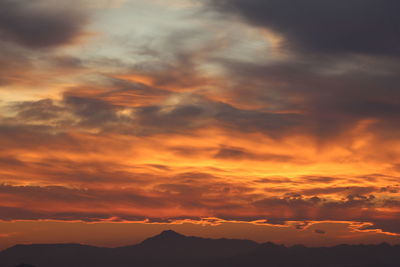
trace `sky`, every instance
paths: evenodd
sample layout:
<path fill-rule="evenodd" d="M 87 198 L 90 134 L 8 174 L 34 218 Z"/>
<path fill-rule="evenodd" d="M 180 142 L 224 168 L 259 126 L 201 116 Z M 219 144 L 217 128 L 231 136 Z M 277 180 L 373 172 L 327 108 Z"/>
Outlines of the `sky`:
<path fill-rule="evenodd" d="M 400 243 L 400 60 L 399 0 L 324 0 L 69 0 L 0 0 L 0 210 L 0 250 L 21 243 L 81 243 L 108 247 L 134 244 L 165 229 L 172 229 L 187 235 L 251 239 L 260 242 L 271 241 L 284 244 L 331 245 L 342 243 Z"/>

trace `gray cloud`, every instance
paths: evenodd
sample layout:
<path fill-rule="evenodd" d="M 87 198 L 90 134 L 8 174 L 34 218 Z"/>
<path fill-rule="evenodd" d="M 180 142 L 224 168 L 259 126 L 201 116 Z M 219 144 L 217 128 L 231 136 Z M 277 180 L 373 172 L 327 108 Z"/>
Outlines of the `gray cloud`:
<path fill-rule="evenodd" d="M 295 126 L 301 124 L 302 116 L 294 114 L 276 114 L 258 110 L 251 111 L 238 109 L 228 104 L 213 101 L 197 95 L 175 94 L 175 97 L 182 100 L 170 105 L 160 104 L 135 107 L 114 104 L 96 97 L 83 97 L 66 94 L 62 102 L 56 102 L 48 99 L 10 104 L 11 109 L 18 113 L 16 122 L 24 124 L 41 119 L 46 127 L 51 125 L 45 121 L 54 120 L 65 123 L 57 126 L 59 131 L 68 130 L 69 127 L 81 127 L 89 129 L 94 128 L 108 131 L 134 135 L 149 135 L 159 133 L 184 133 L 201 127 L 213 125 L 228 129 L 233 129 L 246 132 L 259 131 L 278 137 Z M 264 158 L 274 160 L 287 160 L 287 157 L 278 155 L 264 155 Z M 122 109 L 129 109 L 127 114 L 118 114 Z M 76 120 L 71 120 L 72 115 Z"/>
<path fill-rule="evenodd" d="M 274 154 L 263 153 L 261 154 L 253 153 L 245 150 L 245 149 L 234 147 L 221 147 L 218 151 L 214 156 L 214 158 L 220 159 L 233 160 L 250 160 L 267 161 L 286 162 L 294 160 L 292 157 L 284 155 Z"/>
<path fill-rule="evenodd" d="M 307 133 L 322 139 L 328 139 L 344 134 L 362 120 L 375 120 L 368 127 L 378 135 L 392 133 L 392 138 L 396 138 L 400 108 L 398 85 L 400 81 L 396 71 L 399 67 L 397 64 L 393 65 L 391 61 L 382 61 L 378 60 L 366 61 L 353 58 L 344 59 L 339 57 L 335 59 L 304 59 L 298 58 L 260 64 L 229 61 L 221 61 L 222 65 L 226 68 L 235 85 L 231 90 L 237 95 L 238 101 L 242 101 L 248 105 L 262 102 L 266 107 L 278 105 L 277 110 L 297 110 L 299 114 L 289 114 L 274 115 L 269 119 L 252 114 L 247 127 L 251 129 L 255 125 L 267 125 L 269 121 L 274 120 L 273 125 L 286 125 L 300 133 Z M 234 120 L 238 121 L 245 117 L 242 112 L 239 116 L 235 116 Z M 347 70 L 346 64 L 352 66 Z M 224 118 L 230 118 L 229 114 Z M 250 93 L 251 99 L 247 97 Z"/>
<path fill-rule="evenodd" d="M 392 0 L 376 1 L 372 0 L 328 1 L 308 0 L 295 2 L 288 0 L 213 0 L 210 5 L 220 12 L 239 15 L 251 25 L 271 30 L 282 36 L 284 41 L 282 49 L 289 53 L 290 57 L 275 59 L 262 63 L 253 63 L 237 61 L 230 59 L 217 59 L 227 72 L 232 85 L 230 93 L 235 96 L 235 100 L 246 105 L 262 105 L 273 111 L 296 111 L 302 116 L 274 116 L 277 121 L 274 125 L 284 124 L 291 117 L 290 127 L 294 132 L 310 134 L 320 140 L 327 140 L 345 135 L 361 121 L 369 120 L 372 122 L 366 127 L 379 139 L 397 139 L 400 108 L 399 81 L 398 71 L 400 67 L 396 58 L 400 53 L 400 34 L 396 25 L 400 25 L 400 20 L 395 10 L 399 8 L 399 1 Z M 257 115 L 248 123 L 266 124 L 265 120 L 257 122 Z"/>
<path fill-rule="evenodd" d="M 3 41 L 10 41 L 29 48 L 48 48 L 63 45 L 69 43 L 82 33 L 83 27 L 86 25 L 88 17 L 80 9 L 71 6 L 75 5 L 79 2 L 72 2 L 70 6 L 63 5 L 59 8 L 49 8 L 50 4 L 46 5 L 45 1 L 36 1 L 18 0 L 14 1 L 6 0 L 0 0 L 0 35 Z"/>
<path fill-rule="evenodd" d="M 18 112 L 18 116 L 21 120 L 25 120 L 29 121 L 31 120 L 46 121 L 54 119 L 59 119 L 66 110 L 66 109 L 60 106 L 55 105 L 53 101 L 49 99 L 44 99 L 37 101 L 29 101 L 18 103 L 16 103 L 10 107 L 14 110 Z"/>
<path fill-rule="evenodd" d="M 150 218 L 154 221 L 173 221 L 176 216 L 157 217 L 151 214 L 160 209 L 181 209 L 179 218 L 193 218 L 191 211 L 195 210 L 200 211 L 199 216 L 208 217 L 216 217 L 228 220 L 252 221 L 266 219 L 270 223 L 283 224 L 287 221 L 304 221 L 306 226 L 308 221 L 347 221 L 370 222 L 374 225 L 364 229 L 380 229 L 394 233 L 400 233 L 395 214 L 378 211 L 380 207 L 399 207 L 398 201 L 378 199 L 371 195 L 349 195 L 341 200 L 325 199 L 317 196 L 309 197 L 304 197 L 298 194 L 287 194 L 281 197 L 274 197 L 262 198 L 258 195 L 253 194 L 253 188 L 221 182 L 198 179 L 197 182 L 185 183 L 185 181 L 160 184 L 147 192 L 132 188 L 120 189 L 78 189 L 55 186 L 40 187 L 36 186 L 20 186 L 0 185 L 0 199 L 5 200 L 0 208 L 0 220 L 32 220 L 45 219 L 95 221 L 108 219 L 113 217 L 117 220 L 130 220 Z M 237 214 L 245 211 L 248 216 L 238 216 Z M 31 203 L 29 208 L 25 207 L 27 202 Z M 46 206 L 42 203 L 52 203 Z M 387 218 L 380 220 L 382 216 Z"/>
<path fill-rule="evenodd" d="M 313 231 L 317 234 L 326 234 L 326 231 L 320 229 L 316 229 Z"/>
<path fill-rule="evenodd" d="M 345 1 L 327 0 L 323 1 L 315 0 L 292 1 L 288 0 L 213 0 L 214 5 L 224 12 L 232 12 L 242 15 L 246 20 L 255 25 L 268 28 L 284 36 L 286 40 L 285 45 L 291 49 L 311 53 L 350 53 L 380 55 L 400 55 L 400 49 L 398 45 L 400 41 L 399 27 L 400 21 L 397 11 L 400 7 L 399 1 L 393 0 L 385 0 L 381 1 L 369 0 L 353 0 Z"/>

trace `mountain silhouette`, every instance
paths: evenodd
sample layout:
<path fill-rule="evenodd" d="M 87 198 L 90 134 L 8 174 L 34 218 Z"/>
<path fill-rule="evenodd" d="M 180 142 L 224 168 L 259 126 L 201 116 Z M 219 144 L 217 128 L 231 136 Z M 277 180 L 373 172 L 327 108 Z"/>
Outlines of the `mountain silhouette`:
<path fill-rule="evenodd" d="M 136 245 L 113 248 L 105 248 L 75 244 L 53 244 L 17 245 L 0 252 L 0 267 L 27 267 L 31 266 L 40 267 L 162 267 L 267 267 L 400 267 L 400 245 L 392 246 L 388 244 L 374 245 L 343 245 L 331 247 L 309 248 L 301 245 L 288 247 L 271 243 L 259 244 L 253 241 L 233 239 L 210 239 L 183 235 L 171 230 L 167 230 Z"/>

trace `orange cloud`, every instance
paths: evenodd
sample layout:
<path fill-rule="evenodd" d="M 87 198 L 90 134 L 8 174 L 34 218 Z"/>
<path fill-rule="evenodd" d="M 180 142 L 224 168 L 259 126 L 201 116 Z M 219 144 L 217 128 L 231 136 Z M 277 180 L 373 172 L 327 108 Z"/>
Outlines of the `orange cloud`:
<path fill-rule="evenodd" d="M 145 62 L 97 56 L 95 47 L 90 46 L 68 50 L 59 48 L 81 36 L 87 19 L 84 13 L 68 12 L 59 18 L 47 13 L 45 18 L 32 14 L 32 23 L 46 19 L 55 23 L 48 39 L 30 35 L 6 25 L 0 27 L 10 39 L 0 42 L 6 53 L 0 56 L 0 62 L 4 67 L 0 72 L 1 94 L 6 96 L 1 103 L 0 130 L 0 219 L 8 222 L 39 221 L 102 223 L 183 224 L 215 226 L 224 225 L 230 235 L 249 226 L 265 226 L 275 233 L 282 231 L 288 235 L 298 231 L 292 243 L 305 236 L 331 236 L 343 241 L 355 237 L 373 240 L 397 237 L 400 232 L 398 221 L 400 209 L 398 114 L 399 108 L 397 64 L 381 58 L 354 58 L 308 57 L 294 53 L 284 58 L 241 60 L 228 54 L 231 38 L 218 38 L 192 47 L 184 42 L 185 34 L 173 35 L 158 44 L 163 48 L 141 52 L 151 61 Z M 382 67 L 379 73 L 368 68 L 351 68 L 371 64 Z M 60 37 L 56 30 L 59 25 L 65 28 Z M 19 5 L 11 7 L 14 12 L 21 12 Z M 81 56 L 79 49 L 91 51 Z"/>

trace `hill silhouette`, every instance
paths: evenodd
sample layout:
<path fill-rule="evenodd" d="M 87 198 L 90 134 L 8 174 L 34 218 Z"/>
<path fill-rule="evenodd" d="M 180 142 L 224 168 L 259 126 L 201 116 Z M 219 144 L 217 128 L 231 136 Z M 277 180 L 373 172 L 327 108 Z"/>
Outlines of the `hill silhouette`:
<path fill-rule="evenodd" d="M 17 245 L 0 252 L 0 267 L 24 266 L 47 267 L 157 267 L 163 266 L 175 267 L 271 267 L 400 267 L 400 245 L 392 246 L 388 244 L 372 245 L 341 245 L 332 247 L 310 248 L 303 246 L 297 246 L 287 247 L 270 243 L 259 244 L 253 241 L 232 239 L 210 239 L 183 235 L 170 230 L 167 230 L 136 245 L 114 248 L 105 248 L 75 244 L 53 244 Z"/>

